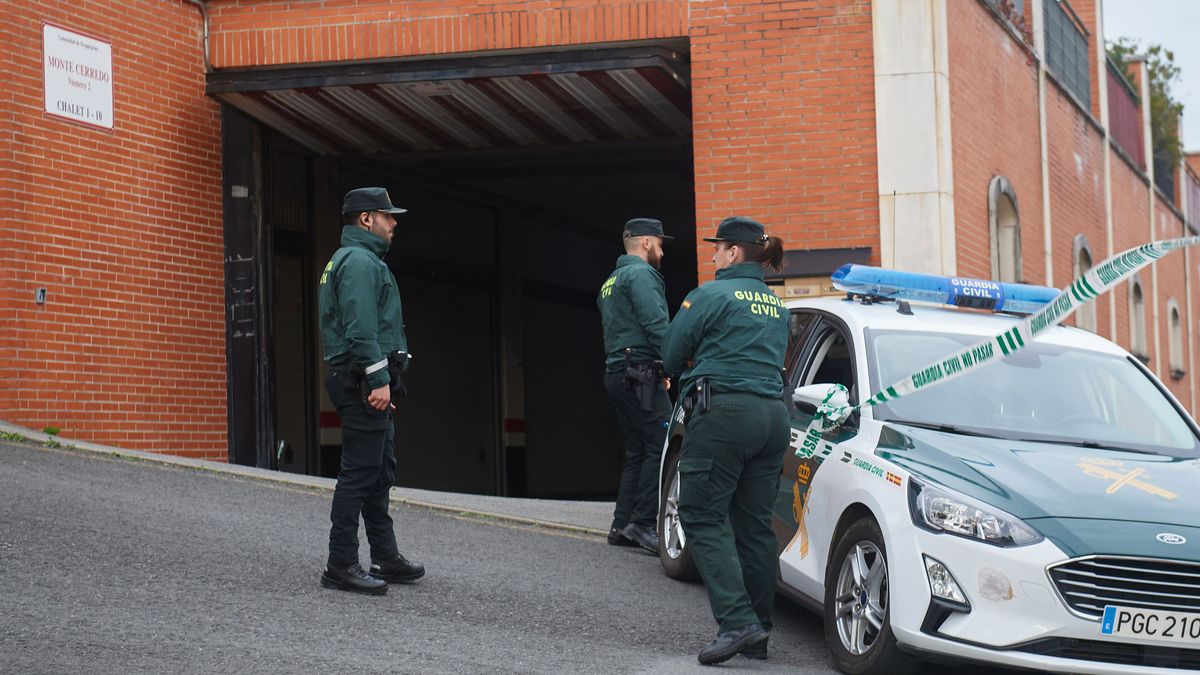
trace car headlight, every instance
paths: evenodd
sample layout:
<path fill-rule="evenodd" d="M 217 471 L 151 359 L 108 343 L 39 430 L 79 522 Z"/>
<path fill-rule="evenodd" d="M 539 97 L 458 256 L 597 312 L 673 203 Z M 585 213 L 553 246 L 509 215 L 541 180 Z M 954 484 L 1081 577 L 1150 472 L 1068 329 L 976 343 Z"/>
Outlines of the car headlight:
<path fill-rule="evenodd" d="M 909 503 L 911 516 L 917 526 L 935 532 L 943 532 L 1003 547 L 1027 546 L 1042 541 L 1043 536 L 1018 518 L 986 504 L 960 494 L 910 479 L 909 484 Z"/>

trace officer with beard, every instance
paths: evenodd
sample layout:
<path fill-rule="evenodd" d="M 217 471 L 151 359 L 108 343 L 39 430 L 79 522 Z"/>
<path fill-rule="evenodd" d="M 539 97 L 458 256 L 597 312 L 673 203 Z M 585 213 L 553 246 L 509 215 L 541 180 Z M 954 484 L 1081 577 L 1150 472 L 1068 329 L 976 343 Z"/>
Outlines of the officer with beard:
<path fill-rule="evenodd" d="M 396 400 L 405 394 L 402 373 L 408 368 L 409 357 L 400 298 L 394 276 L 383 259 L 393 239 L 397 215 L 406 211 L 393 205 L 384 187 L 351 189 L 344 198 L 341 244 L 321 274 L 318 291 L 321 333 L 325 359 L 330 365 L 325 388 L 341 416 L 343 443 L 340 469 L 332 501 L 328 564 L 320 579 L 324 587 L 375 595 L 386 594 L 388 583 L 408 583 L 418 579 L 426 573 L 422 565 L 408 561 L 399 551 L 388 507 L 396 470 L 394 412 Z M 372 562 L 369 573 L 359 565 L 358 520 L 362 515 Z"/>
<path fill-rule="evenodd" d="M 614 407 L 624 442 L 625 458 L 608 543 L 614 545 L 639 546 L 649 553 L 658 554 L 658 538 L 655 531 L 657 471 L 671 409 L 661 365 L 661 348 L 669 317 L 665 296 L 665 283 L 659 271 L 663 255 L 662 242 L 673 238 L 665 235 L 660 220 L 636 217 L 626 223 L 623 233 L 625 253 L 617 259 L 615 269 L 601 287 L 597 302 L 601 314 L 606 355 L 605 389 Z"/>

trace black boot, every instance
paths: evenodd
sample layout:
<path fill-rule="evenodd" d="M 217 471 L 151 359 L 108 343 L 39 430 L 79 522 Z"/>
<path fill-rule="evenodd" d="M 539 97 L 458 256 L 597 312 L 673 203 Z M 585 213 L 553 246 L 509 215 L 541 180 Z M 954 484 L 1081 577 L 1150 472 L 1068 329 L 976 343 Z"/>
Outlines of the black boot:
<path fill-rule="evenodd" d="M 387 583 L 366 573 L 358 562 L 356 562 L 345 568 L 335 568 L 328 565 L 321 576 L 321 583 L 323 587 L 372 595 L 384 595 L 387 591 Z"/>
<path fill-rule="evenodd" d="M 658 555 L 658 537 L 656 532 L 651 528 L 634 523 L 629 523 L 622 531 L 623 535 L 637 544 L 646 552 L 652 555 Z"/>
<path fill-rule="evenodd" d="M 701 664 L 710 665 L 724 662 L 752 645 L 756 645 L 766 640 L 769 634 L 760 624 L 751 624 L 740 629 L 720 633 L 715 641 L 699 653 L 698 660 Z"/>
<path fill-rule="evenodd" d="M 607 536 L 607 542 L 609 545 L 629 547 L 639 545 L 624 535 L 623 528 L 612 527 Z"/>
<path fill-rule="evenodd" d="M 755 660 L 768 660 L 768 639 L 765 639 L 759 643 L 753 644 L 743 649 L 741 655 L 744 657 Z"/>
<path fill-rule="evenodd" d="M 395 558 L 382 561 L 372 561 L 371 568 L 371 575 L 390 583 L 405 583 L 412 582 L 424 576 L 425 570 L 422 565 L 408 561 L 404 556 L 397 554 Z"/>

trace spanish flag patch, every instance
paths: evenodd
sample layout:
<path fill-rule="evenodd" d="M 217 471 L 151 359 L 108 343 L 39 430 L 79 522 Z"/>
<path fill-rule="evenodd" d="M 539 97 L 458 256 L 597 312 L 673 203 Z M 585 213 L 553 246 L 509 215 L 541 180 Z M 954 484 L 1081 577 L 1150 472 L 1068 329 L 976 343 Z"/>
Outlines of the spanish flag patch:
<path fill-rule="evenodd" d="M 692 303 L 688 300 L 684 300 L 682 304 L 682 309 L 686 309 L 690 308 L 691 304 Z"/>

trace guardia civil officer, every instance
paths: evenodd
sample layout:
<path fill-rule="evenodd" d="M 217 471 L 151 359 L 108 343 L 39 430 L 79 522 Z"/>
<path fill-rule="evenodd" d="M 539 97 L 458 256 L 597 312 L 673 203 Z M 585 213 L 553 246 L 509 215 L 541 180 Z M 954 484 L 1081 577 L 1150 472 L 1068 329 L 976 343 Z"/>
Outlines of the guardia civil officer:
<path fill-rule="evenodd" d="M 665 235 L 660 220 L 636 218 L 627 222 L 623 231 L 625 254 L 617 258 L 615 270 L 602 285 L 597 300 L 602 319 L 606 357 L 604 381 L 607 394 L 614 407 L 623 438 L 625 456 L 608 543 L 615 545 L 638 545 L 649 553 L 657 554 L 658 540 L 654 527 L 657 510 L 656 479 L 671 406 L 666 390 L 661 365 L 661 347 L 669 316 L 665 298 L 665 284 L 659 270 L 663 256 L 662 242 L 673 238 Z"/>
<path fill-rule="evenodd" d="M 412 582 L 424 575 L 424 567 L 406 560 L 398 549 L 388 506 L 396 468 L 393 418 L 394 400 L 404 395 L 401 373 L 407 369 L 409 358 L 402 316 L 401 302 L 394 277 L 383 259 L 392 241 L 397 215 L 406 211 L 393 205 L 385 188 L 370 187 L 351 190 L 344 196 L 341 245 L 326 266 L 319 280 L 320 326 L 325 360 L 330 366 L 325 386 L 341 417 L 343 442 L 340 469 L 332 502 L 328 562 L 320 581 L 325 587 L 376 595 L 386 594 L 388 582 Z M 371 573 L 364 571 L 358 559 L 358 520 L 361 513 L 370 547 Z"/>
<path fill-rule="evenodd" d="M 680 395 L 686 397 L 685 409 L 690 406 L 678 469 L 680 477 L 679 516 L 696 566 L 705 584 L 718 630 L 717 639 L 697 655 L 701 664 L 722 663 L 740 652 L 749 658 L 765 659 L 778 571 L 776 543 L 771 527 L 771 511 L 790 434 L 787 412 L 781 397 L 784 386 L 782 370 L 788 332 L 787 311 L 764 283 L 764 266 L 779 270 L 783 255 L 781 239 L 765 235 L 763 225 L 747 217 L 730 217 L 720 223 L 715 237 L 704 239 L 715 244 L 716 279 L 689 293 L 664 337 L 664 362 L 667 372 L 680 378 Z"/>

